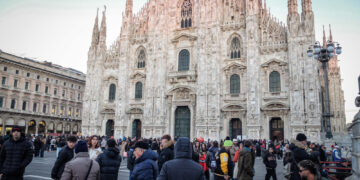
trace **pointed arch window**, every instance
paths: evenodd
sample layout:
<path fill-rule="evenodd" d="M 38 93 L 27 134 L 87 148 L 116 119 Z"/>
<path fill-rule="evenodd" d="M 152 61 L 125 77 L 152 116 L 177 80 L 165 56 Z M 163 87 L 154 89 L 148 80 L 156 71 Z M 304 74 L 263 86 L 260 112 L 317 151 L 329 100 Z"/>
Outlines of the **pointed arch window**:
<path fill-rule="evenodd" d="M 230 94 L 239 94 L 240 92 L 240 79 L 239 75 L 235 74 L 233 74 L 230 78 Z"/>
<path fill-rule="evenodd" d="M 115 100 L 116 89 L 116 85 L 115 84 L 111 84 L 109 88 L 109 101 L 112 102 Z"/>
<path fill-rule="evenodd" d="M 241 57 L 240 51 L 241 47 L 241 45 L 240 41 L 238 37 L 234 37 L 231 42 L 230 54 L 230 58 L 232 59 L 236 59 Z"/>
<path fill-rule="evenodd" d="M 142 87 L 143 87 L 141 82 L 137 82 L 135 86 L 135 99 L 142 99 Z"/>
<path fill-rule="evenodd" d="M 185 50 L 181 50 L 179 54 L 178 70 L 179 71 L 187 71 L 189 70 L 190 54 L 188 50 L 184 49 Z"/>
<path fill-rule="evenodd" d="M 184 0 L 184 1 L 181 8 L 181 15 L 182 19 L 181 22 L 181 28 L 185 28 L 192 27 L 192 2 L 191 4 L 190 0 Z"/>
<path fill-rule="evenodd" d="M 280 73 L 276 71 L 274 71 L 270 73 L 269 80 L 269 88 L 270 92 L 280 92 L 281 90 L 281 86 Z"/>
<path fill-rule="evenodd" d="M 146 57 L 144 49 L 143 51 L 142 49 L 139 53 L 138 58 L 138 62 L 137 67 L 140 68 L 145 68 Z"/>

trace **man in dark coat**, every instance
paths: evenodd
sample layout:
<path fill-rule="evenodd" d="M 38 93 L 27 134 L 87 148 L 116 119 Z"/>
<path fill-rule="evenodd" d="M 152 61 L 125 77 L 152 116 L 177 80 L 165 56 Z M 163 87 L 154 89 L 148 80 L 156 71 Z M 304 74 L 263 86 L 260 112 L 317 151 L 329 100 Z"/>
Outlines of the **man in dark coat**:
<path fill-rule="evenodd" d="M 169 135 L 164 135 L 161 139 L 161 151 L 158 160 L 159 171 L 161 171 L 161 169 L 163 165 L 166 161 L 172 160 L 174 157 L 174 143 L 171 139 L 171 136 Z"/>
<path fill-rule="evenodd" d="M 272 178 L 273 176 L 273 180 L 277 180 L 276 171 L 277 163 L 276 156 L 274 154 L 274 149 L 273 147 L 269 147 L 269 151 L 266 154 L 263 159 L 263 163 L 264 163 L 266 167 L 267 173 L 265 177 L 265 180 L 269 180 L 271 176 Z"/>
<path fill-rule="evenodd" d="M 156 162 L 155 162 L 158 158 L 158 157 L 157 153 L 156 153 L 150 149 L 148 143 L 142 141 L 138 141 L 135 145 L 134 152 L 135 158 L 136 156 L 135 165 L 132 174 L 130 178 L 132 180 L 156 180 L 156 179 L 158 175 L 158 166 Z"/>
<path fill-rule="evenodd" d="M 0 179 L 5 180 L 11 179 L 12 180 L 23 180 L 23 175 L 25 171 L 26 166 L 31 163 L 33 156 L 33 151 L 31 143 L 25 140 L 25 137 L 21 133 L 20 127 L 16 126 L 12 128 L 12 133 L 10 139 L 5 142 L 2 147 L 0 154 Z"/>
<path fill-rule="evenodd" d="M 65 166 L 66 163 L 73 159 L 74 155 L 74 150 L 73 150 L 76 144 L 77 140 L 78 139 L 74 136 L 69 136 L 67 139 L 67 146 L 66 146 L 59 152 L 59 156 L 58 156 L 51 173 L 51 178 L 56 180 L 60 180 L 64 170 Z"/>
<path fill-rule="evenodd" d="M 204 172 L 202 168 L 199 164 L 192 160 L 192 147 L 189 139 L 183 137 L 178 139 L 175 145 L 175 159 L 168 161 L 164 164 L 159 176 L 157 180 L 184 180 L 182 179 L 191 180 L 201 180 L 205 179 Z"/>
<path fill-rule="evenodd" d="M 254 175 L 255 175 L 254 169 L 255 159 L 255 154 L 252 150 L 252 144 L 250 141 L 246 141 L 245 140 L 243 149 L 239 152 L 238 164 L 238 170 L 237 179 L 244 180 L 252 180 Z"/>
<path fill-rule="evenodd" d="M 107 144 L 108 148 L 101 154 L 97 157 L 96 161 L 99 163 L 100 167 L 100 180 L 117 180 L 118 176 L 118 173 L 121 162 L 121 156 L 119 155 L 120 151 L 115 147 L 116 143 L 114 139 L 109 139 L 107 142 Z"/>

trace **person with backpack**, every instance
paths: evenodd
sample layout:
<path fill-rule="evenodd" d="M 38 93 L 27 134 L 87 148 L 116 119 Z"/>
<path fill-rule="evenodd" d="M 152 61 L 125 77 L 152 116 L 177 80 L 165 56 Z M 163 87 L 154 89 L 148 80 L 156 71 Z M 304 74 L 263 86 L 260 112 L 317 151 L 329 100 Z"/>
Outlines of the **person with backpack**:
<path fill-rule="evenodd" d="M 233 173 L 233 163 L 231 159 L 230 150 L 233 144 L 231 140 L 225 140 L 224 143 L 223 147 L 216 155 L 216 167 L 214 173 L 214 179 L 217 180 L 228 180 L 232 177 Z"/>
<path fill-rule="evenodd" d="M 272 180 L 277 180 L 276 171 L 277 163 L 276 156 L 275 156 L 273 147 L 270 147 L 268 153 L 264 156 L 263 163 L 265 164 L 267 172 L 265 178 L 265 180 L 269 180 L 271 176 L 274 179 Z"/>
<path fill-rule="evenodd" d="M 99 164 L 100 168 L 100 180 L 117 180 L 118 178 L 118 173 L 122 158 L 119 154 L 120 153 L 119 149 L 115 147 L 117 142 L 113 139 L 109 139 L 107 142 L 107 148 L 103 153 L 98 156 L 96 160 Z"/>
<path fill-rule="evenodd" d="M 219 145 L 217 141 L 213 141 L 215 142 L 212 142 L 212 146 L 209 149 L 206 156 L 206 161 L 207 167 L 209 167 L 211 172 L 215 172 L 214 171 L 216 167 L 216 158 L 215 156 L 220 149 L 219 150 Z"/>

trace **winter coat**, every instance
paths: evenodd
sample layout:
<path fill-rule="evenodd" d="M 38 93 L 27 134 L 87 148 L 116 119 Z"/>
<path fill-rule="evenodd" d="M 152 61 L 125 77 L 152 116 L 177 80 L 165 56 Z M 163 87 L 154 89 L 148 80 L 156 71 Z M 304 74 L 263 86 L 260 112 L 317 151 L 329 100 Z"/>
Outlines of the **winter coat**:
<path fill-rule="evenodd" d="M 255 153 L 251 151 L 252 150 L 247 147 L 244 147 L 242 151 L 241 150 L 239 154 L 238 165 L 238 174 L 237 178 L 243 180 L 252 180 L 254 175 L 254 169 L 255 157 Z"/>
<path fill-rule="evenodd" d="M 133 180 L 154 180 L 157 178 L 158 174 L 158 166 L 156 162 L 155 162 L 158 158 L 158 154 L 153 151 L 149 149 L 144 152 L 142 156 L 135 160 L 135 165 L 130 179 Z"/>
<path fill-rule="evenodd" d="M 263 160 L 263 164 L 264 163 L 267 169 L 276 169 L 277 165 L 277 162 L 276 157 L 273 153 L 269 153 L 269 152 L 264 156 Z"/>
<path fill-rule="evenodd" d="M 99 165 L 95 160 L 91 160 L 88 153 L 89 152 L 80 152 L 75 155 L 75 158 L 67 163 L 66 164 L 64 171 L 61 177 L 61 180 L 84 180 L 86 177 L 89 170 L 89 168 L 90 170 L 88 177 L 86 180 L 99 180 L 100 178 L 100 169 Z M 91 161 L 92 161 L 92 163 L 91 170 L 90 168 Z"/>
<path fill-rule="evenodd" d="M 228 176 L 232 177 L 233 173 L 233 162 L 231 158 L 230 152 L 226 151 L 224 147 L 223 147 L 216 156 L 216 168 L 214 172 L 215 175 L 220 176 L 228 175 Z"/>
<path fill-rule="evenodd" d="M 172 141 L 168 141 L 167 143 L 163 144 L 163 148 L 160 153 L 158 160 L 158 163 L 159 171 L 161 171 L 161 169 L 164 163 L 167 161 L 174 159 L 174 142 Z"/>
<path fill-rule="evenodd" d="M 127 164 L 127 168 L 131 171 L 134 169 L 135 161 L 135 156 L 133 155 L 134 149 L 131 148 L 128 152 Z"/>
<path fill-rule="evenodd" d="M 199 159 L 199 163 L 201 167 L 202 167 L 204 171 L 208 171 L 209 169 L 206 164 L 206 156 L 207 156 L 205 152 L 202 152 L 200 155 Z"/>
<path fill-rule="evenodd" d="M 55 163 L 53 169 L 52 167 L 51 178 L 54 179 L 60 179 L 63 173 L 65 166 L 66 163 L 73 159 L 74 155 L 74 150 L 69 148 L 68 146 L 65 146 L 59 153 L 58 157 Z"/>
<path fill-rule="evenodd" d="M 119 154 L 120 152 L 117 148 L 113 147 L 110 147 L 97 157 L 96 161 L 99 163 L 100 169 L 100 179 L 103 180 L 117 180 L 119 168 L 121 163 L 122 158 L 121 157 Z"/>
<path fill-rule="evenodd" d="M 42 141 L 39 139 L 35 139 L 34 143 L 34 147 L 35 151 L 38 150 L 40 150 L 42 146 Z"/>
<path fill-rule="evenodd" d="M 21 137 L 18 141 L 14 141 L 12 137 L 10 137 L 10 139 L 6 141 L 3 145 L 1 149 L 0 156 L 0 173 L 4 175 L 3 180 L 13 177 L 22 177 L 24 173 L 26 166 L 31 163 L 33 157 L 33 153 L 32 146 L 30 142 L 26 141 L 24 137 Z"/>
<path fill-rule="evenodd" d="M 203 180 L 204 178 L 204 173 L 202 168 L 199 164 L 192 160 L 192 149 L 191 144 L 188 138 L 179 138 L 176 144 L 175 145 L 174 156 L 175 154 L 175 159 L 168 161 L 164 164 L 162 168 L 159 176 L 156 180 Z"/>

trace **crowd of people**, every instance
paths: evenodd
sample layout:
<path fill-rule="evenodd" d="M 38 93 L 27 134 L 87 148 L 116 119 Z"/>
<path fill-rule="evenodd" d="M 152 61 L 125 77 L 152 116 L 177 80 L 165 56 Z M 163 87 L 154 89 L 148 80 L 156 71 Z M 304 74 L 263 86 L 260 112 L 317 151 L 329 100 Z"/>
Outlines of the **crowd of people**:
<path fill-rule="evenodd" d="M 14 127 L 10 133 L 0 139 L 0 176 L 1 180 L 14 179 L 22 179 L 26 168 L 31 162 L 33 157 L 38 158 L 44 157 L 44 151 L 56 151 L 56 160 L 51 171 L 51 178 L 55 180 L 81 180 L 85 179 L 92 180 L 113 180 L 122 179 L 126 177 L 118 177 L 119 169 L 122 162 L 126 161 L 130 180 L 193 180 L 207 180 L 211 179 L 220 180 L 236 179 L 241 180 L 252 180 L 257 172 L 254 167 L 256 159 L 262 160 L 266 171 L 265 180 L 272 179 L 277 180 L 277 176 L 281 175 L 290 180 L 309 180 L 328 179 L 328 173 L 322 169 L 321 161 L 335 161 L 337 167 L 346 167 L 350 159 L 350 151 L 335 145 L 328 152 L 324 146 L 308 142 L 306 136 L 300 132 L 292 141 L 247 140 L 231 139 L 227 137 L 223 140 L 218 141 L 209 139 L 206 141 L 202 138 L 191 139 L 184 137 L 177 137 L 173 138 L 169 135 L 164 135 L 160 138 L 124 138 L 116 139 L 109 137 L 100 137 L 95 135 L 88 137 L 69 136 L 65 137 L 41 137 L 25 136 L 19 127 Z M 285 166 L 281 173 L 277 173 L 278 160 Z M 337 176 L 341 179 L 346 177 Z"/>

